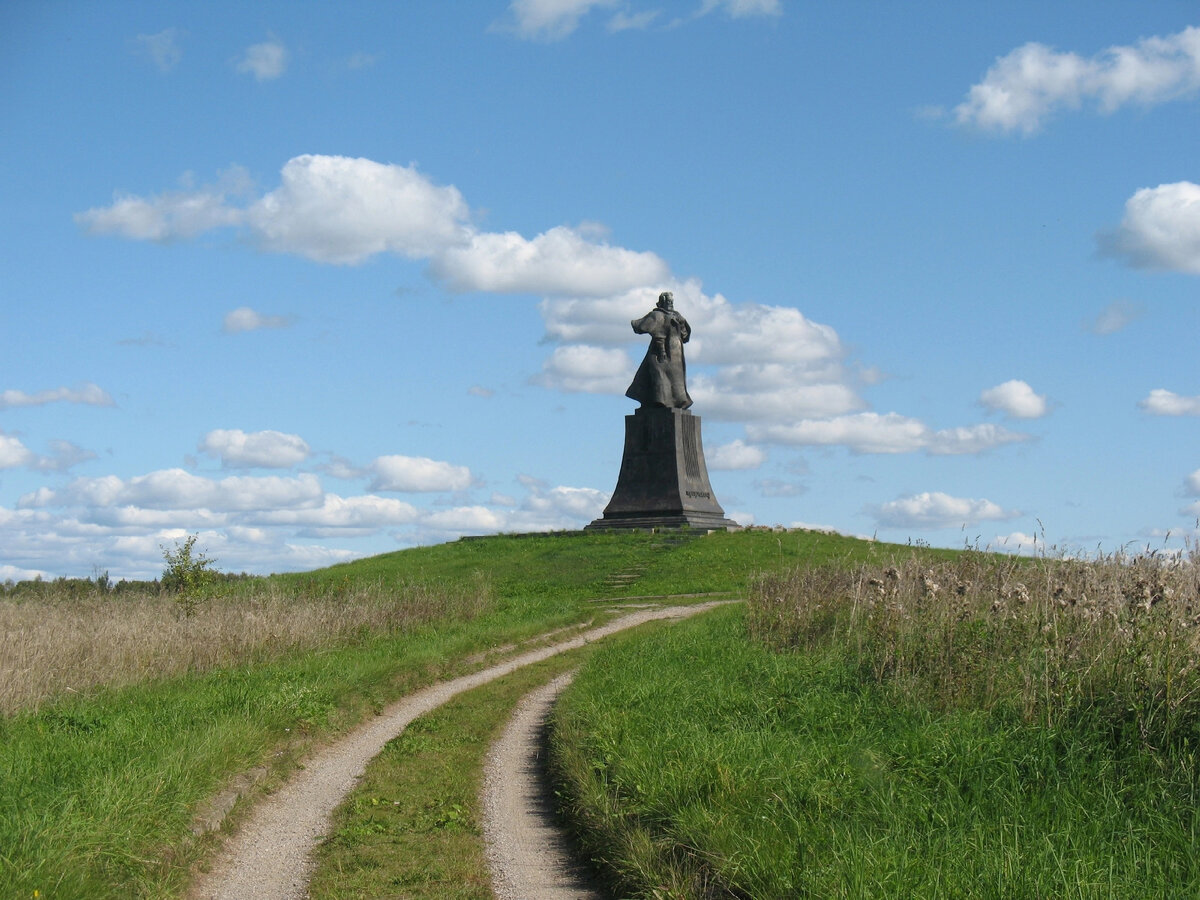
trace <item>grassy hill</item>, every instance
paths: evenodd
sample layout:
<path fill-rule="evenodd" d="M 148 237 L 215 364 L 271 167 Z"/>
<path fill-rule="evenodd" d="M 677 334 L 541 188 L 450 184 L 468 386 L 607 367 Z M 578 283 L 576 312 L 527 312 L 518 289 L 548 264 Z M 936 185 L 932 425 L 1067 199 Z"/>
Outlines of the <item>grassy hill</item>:
<path fill-rule="evenodd" d="M 114 591 L 108 580 L 41 585 L 0 597 L 0 897 L 87 897 L 176 896 L 186 883 L 188 869 L 212 847 L 213 836 L 194 832 L 204 806 L 235 774 L 258 769 L 264 787 L 285 776 L 305 749 L 351 727 L 384 704 L 426 683 L 466 671 L 480 652 L 575 622 L 604 619 L 614 601 L 646 594 L 743 593 L 752 574 L 818 559 L 868 558 L 885 551 L 882 546 L 817 533 L 758 531 L 704 536 L 620 533 L 499 536 L 402 551 L 302 574 L 219 581 L 187 608 L 145 586 Z"/>
<path fill-rule="evenodd" d="M 286 777 L 308 749 L 354 726 L 389 702 L 426 684 L 480 667 L 486 653 L 576 623 L 605 620 L 624 602 L 646 602 L 637 598 L 747 597 L 759 586 L 801 571 L 852 571 L 863 564 L 885 569 L 897 560 L 917 558 L 933 565 L 958 559 L 956 552 L 889 545 L 814 532 L 757 530 L 714 534 L 573 533 L 479 538 L 387 554 L 307 573 L 219 580 L 183 606 L 168 594 L 127 585 L 116 592 L 108 582 L 43 585 L 0 598 L 0 897 L 118 898 L 180 896 L 191 868 L 213 848 L 215 838 L 202 825 L 213 799 L 240 773 L 254 772 L 258 792 Z M 469 764 L 462 763 L 449 790 L 461 793 L 463 807 L 446 813 L 438 827 L 462 827 L 473 844 Z M 368 797 L 349 804 L 339 835 L 366 835 L 378 827 L 354 816 L 375 809 Z M 511 685 L 470 701 L 500 724 L 515 693 Z M 325 878 L 324 896 L 343 896 L 344 884 Z M 418 818 L 442 800 L 417 795 Z M 448 739 L 445 753 L 486 739 Z M 724 646 L 703 631 L 688 630 L 715 649 Z M 420 778 L 411 791 L 441 782 Z M 1008 561 L 1013 572 L 1028 563 Z M 428 734 L 411 739 L 429 746 Z"/>

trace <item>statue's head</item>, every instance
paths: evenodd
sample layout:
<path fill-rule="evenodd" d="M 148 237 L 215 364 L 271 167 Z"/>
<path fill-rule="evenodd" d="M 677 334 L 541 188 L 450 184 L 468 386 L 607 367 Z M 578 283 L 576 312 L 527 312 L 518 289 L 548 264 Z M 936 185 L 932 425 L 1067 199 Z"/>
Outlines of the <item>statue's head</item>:
<path fill-rule="evenodd" d="M 657 308 L 664 310 L 673 310 L 673 294 L 669 291 L 664 291 L 659 295 L 657 303 Z"/>

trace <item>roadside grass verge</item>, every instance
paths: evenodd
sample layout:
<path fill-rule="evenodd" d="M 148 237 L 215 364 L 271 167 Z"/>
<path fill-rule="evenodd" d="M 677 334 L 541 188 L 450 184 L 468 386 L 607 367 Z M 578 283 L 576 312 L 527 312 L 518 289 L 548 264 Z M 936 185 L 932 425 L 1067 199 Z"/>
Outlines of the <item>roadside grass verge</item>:
<path fill-rule="evenodd" d="M 482 834 L 481 779 L 487 753 L 526 694 L 579 663 L 589 649 L 571 651 L 524 668 L 464 694 L 413 722 L 369 764 L 362 780 L 336 813 L 329 837 L 317 848 L 317 869 L 308 891 L 313 900 L 343 900 L 347 898 L 405 897 L 411 900 L 489 900 L 493 896 Z"/>
<path fill-rule="evenodd" d="M 1200 764 L 1185 623 L 1198 611 L 1194 563 L 1130 559 L 1076 573 L 1070 561 L 1012 562 L 962 556 L 958 566 L 939 570 L 919 556 L 911 567 L 837 568 L 764 579 L 748 608 L 720 610 L 654 633 L 619 637 L 598 649 L 567 691 L 553 716 L 551 764 L 563 792 L 564 807 L 589 855 L 600 862 L 621 897 L 1193 897 L 1200 893 Z M 1071 631 L 1065 611 L 1097 603 L 1104 613 Z M 886 614 L 890 626 L 868 627 L 860 617 Z M 1095 644 L 1061 643 L 1071 633 L 1078 642 L 1098 631 Z M 964 617 L 964 597 L 983 584 Z M 1062 669 L 1047 654 L 1062 649 Z M 854 585 L 877 597 L 872 606 Z"/>

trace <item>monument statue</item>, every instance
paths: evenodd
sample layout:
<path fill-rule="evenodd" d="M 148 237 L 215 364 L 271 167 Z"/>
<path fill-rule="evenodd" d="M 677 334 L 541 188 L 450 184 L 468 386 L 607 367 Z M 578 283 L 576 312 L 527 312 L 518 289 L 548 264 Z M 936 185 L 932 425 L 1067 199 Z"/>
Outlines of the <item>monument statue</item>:
<path fill-rule="evenodd" d="M 726 517 L 712 490 L 703 451 L 700 418 L 688 410 L 693 404 L 686 387 L 686 370 L 683 346 L 692 333 L 686 319 L 674 309 L 672 292 L 661 292 L 654 310 L 631 323 L 634 333 L 651 335 L 650 346 L 625 395 L 641 403 L 634 413 L 625 417 L 625 446 L 616 488 L 601 517 L 588 524 L 587 529 L 725 529 L 739 527 Z"/>
<path fill-rule="evenodd" d="M 673 308 L 673 293 L 664 290 L 659 296 L 655 309 L 639 319 L 631 320 L 634 333 L 651 335 L 650 346 L 626 393 L 626 397 L 639 401 L 642 407 L 689 408 L 693 403 L 686 389 L 686 365 L 683 346 L 690 338 L 691 330 L 685 318 Z"/>

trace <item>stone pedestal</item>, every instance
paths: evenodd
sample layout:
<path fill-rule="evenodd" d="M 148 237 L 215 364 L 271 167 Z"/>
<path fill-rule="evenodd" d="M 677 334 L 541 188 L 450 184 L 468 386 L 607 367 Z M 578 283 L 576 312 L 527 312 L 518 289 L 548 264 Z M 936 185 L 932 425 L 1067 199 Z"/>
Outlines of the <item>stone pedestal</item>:
<path fill-rule="evenodd" d="M 590 523 L 585 529 L 642 528 L 668 528 L 725 529 L 737 527 L 737 523 L 727 518 L 712 492 L 701 441 L 701 419 L 684 410 L 665 408 L 640 408 L 625 418 L 626 430 L 624 452 L 616 489 L 601 518 Z"/>

